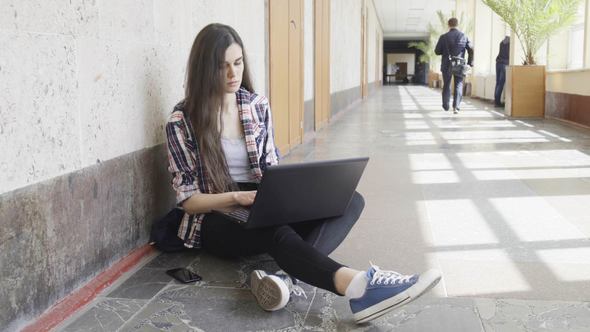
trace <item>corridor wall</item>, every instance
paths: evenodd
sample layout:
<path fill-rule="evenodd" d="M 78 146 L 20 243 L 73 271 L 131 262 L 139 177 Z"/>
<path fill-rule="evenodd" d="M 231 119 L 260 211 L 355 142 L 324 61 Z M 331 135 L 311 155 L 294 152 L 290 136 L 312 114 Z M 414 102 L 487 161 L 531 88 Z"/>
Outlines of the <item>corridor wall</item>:
<path fill-rule="evenodd" d="M 555 71 L 547 73 L 546 82 L 545 111 L 545 116 L 551 118 L 563 120 L 590 127 L 590 83 L 590 69 L 581 69 L 583 70 L 565 71 Z"/>
<path fill-rule="evenodd" d="M 167 165 L 164 126 L 172 107 L 183 98 L 186 63 L 193 40 L 199 30 L 209 23 L 218 22 L 232 25 L 242 35 L 256 91 L 268 96 L 268 0 L 226 1 L 203 0 L 199 1 L 109 1 L 32 2 L 8 0 L 0 14 L 0 147 L 0 267 L 0 330 L 17 330 L 55 303 L 146 242 L 150 225 L 175 205 Z M 360 99 L 360 22 L 362 0 L 332 0 L 331 5 L 331 80 L 332 116 Z M 367 44 L 369 84 L 379 85 L 378 69 L 382 67 L 379 40 L 383 33 L 372 1 L 367 0 Z M 309 102 L 313 100 L 313 0 L 305 0 L 304 21 L 304 95 L 307 120 Z"/>
<path fill-rule="evenodd" d="M 330 55 L 331 69 L 330 85 L 331 97 L 331 108 L 333 116 L 361 98 L 361 12 L 363 1 L 355 0 L 331 0 L 331 51 Z M 367 7 L 367 28 L 368 82 L 370 86 L 379 83 L 380 77 L 375 72 L 376 61 L 381 69 L 382 65 L 382 57 L 378 56 L 379 60 L 370 60 L 377 57 L 376 35 L 383 36 L 383 31 L 377 17 L 374 6 L 372 1 L 366 1 Z"/>
<path fill-rule="evenodd" d="M 331 38 L 330 64 L 331 68 L 330 79 L 331 105 L 331 110 L 332 116 L 344 109 L 355 101 L 361 98 L 360 92 L 361 40 L 361 11 L 362 1 L 352 0 L 340 0 L 338 1 L 331 1 Z"/>

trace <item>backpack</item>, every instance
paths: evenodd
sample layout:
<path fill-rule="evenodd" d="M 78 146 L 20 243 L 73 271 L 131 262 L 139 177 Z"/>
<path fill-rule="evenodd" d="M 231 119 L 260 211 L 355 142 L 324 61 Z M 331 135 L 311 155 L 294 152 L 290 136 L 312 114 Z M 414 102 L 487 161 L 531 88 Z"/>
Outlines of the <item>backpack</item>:
<path fill-rule="evenodd" d="M 155 245 L 160 250 L 164 252 L 175 252 L 187 249 L 184 245 L 184 241 L 177 236 L 178 230 L 185 212 L 178 208 L 174 208 L 165 216 L 152 224 L 150 235 L 150 245 Z"/>

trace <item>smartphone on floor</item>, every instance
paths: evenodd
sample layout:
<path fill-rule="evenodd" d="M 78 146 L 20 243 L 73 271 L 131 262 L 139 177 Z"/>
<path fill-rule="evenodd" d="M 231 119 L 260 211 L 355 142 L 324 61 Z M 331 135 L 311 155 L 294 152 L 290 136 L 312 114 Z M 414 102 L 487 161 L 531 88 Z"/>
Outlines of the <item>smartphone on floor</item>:
<path fill-rule="evenodd" d="M 198 281 L 202 280 L 201 276 L 188 269 L 184 268 L 176 268 L 165 271 L 167 274 L 180 282 L 185 283 L 189 283 Z"/>

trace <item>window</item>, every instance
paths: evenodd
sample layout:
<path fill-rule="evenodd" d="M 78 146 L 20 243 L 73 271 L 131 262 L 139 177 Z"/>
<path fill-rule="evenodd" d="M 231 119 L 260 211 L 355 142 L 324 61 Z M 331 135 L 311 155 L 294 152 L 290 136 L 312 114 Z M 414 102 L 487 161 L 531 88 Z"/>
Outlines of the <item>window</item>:
<path fill-rule="evenodd" d="M 569 47 L 567 69 L 578 69 L 583 67 L 584 43 L 584 27 L 583 23 L 574 25 L 569 32 Z"/>
<path fill-rule="evenodd" d="M 577 14 L 572 24 L 551 37 L 548 42 L 547 59 L 548 69 L 552 70 L 575 69 L 579 69 L 583 67 L 584 58 L 584 43 L 585 37 L 584 33 L 585 11 L 585 5 L 586 1 L 581 1 L 578 10 Z"/>

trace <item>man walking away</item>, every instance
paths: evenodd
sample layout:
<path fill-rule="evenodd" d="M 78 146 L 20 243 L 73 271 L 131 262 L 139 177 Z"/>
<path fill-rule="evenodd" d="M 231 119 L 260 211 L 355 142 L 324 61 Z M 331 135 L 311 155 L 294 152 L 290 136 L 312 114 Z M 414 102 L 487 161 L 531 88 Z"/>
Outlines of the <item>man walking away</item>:
<path fill-rule="evenodd" d="M 496 81 L 494 101 L 496 107 L 504 107 L 504 103 L 501 102 L 501 98 L 506 78 L 506 68 L 509 62 L 510 37 L 507 36 L 500 42 L 498 55 L 496 59 Z"/>
<path fill-rule="evenodd" d="M 442 55 L 441 67 L 441 71 L 443 75 L 443 89 L 442 93 L 443 109 L 449 111 L 450 89 L 451 78 L 454 77 L 453 109 L 453 113 L 458 113 L 462 99 L 464 75 L 453 75 L 451 71 L 451 57 L 455 55 L 465 59 L 465 52 L 467 49 L 468 55 L 467 65 L 472 66 L 473 62 L 473 47 L 467 36 L 462 32 L 457 29 L 459 23 L 457 18 L 449 18 L 448 23 L 449 31 L 439 37 L 435 50 L 435 54 Z"/>

